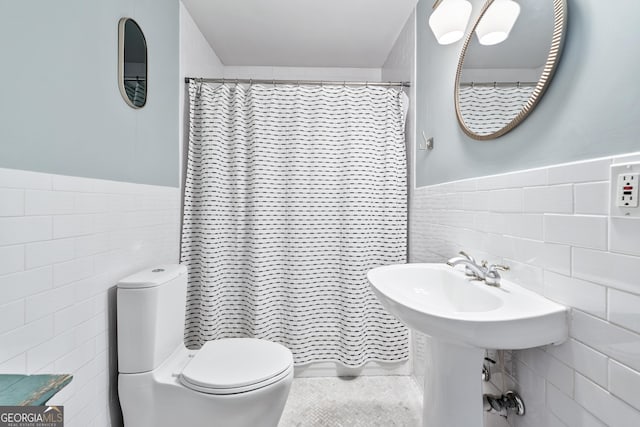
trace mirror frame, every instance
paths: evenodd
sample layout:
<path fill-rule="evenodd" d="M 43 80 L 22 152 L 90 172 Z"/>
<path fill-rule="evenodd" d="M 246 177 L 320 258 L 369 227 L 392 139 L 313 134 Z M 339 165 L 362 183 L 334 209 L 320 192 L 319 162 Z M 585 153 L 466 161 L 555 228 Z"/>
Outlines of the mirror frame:
<path fill-rule="evenodd" d="M 148 97 L 148 48 L 145 35 L 140 26 L 134 19 L 128 17 L 124 17 L 119 20 L 118 27 L 118 86 L 121 94 L 127 105 L 135 109 L 143 108 L 146 105 Z M 145 96 L 144 103 L 139 106 L 134 104 L 128 97 L 124 84 L 125 51 L 125 26 L 128 21 L 132 21 L 138 28 L 143 39 L 145 47 Z"/>
<path fill-rule="evenodd" d="M 473 26 L 466 38 L 459 59 L 456 74 L 454 92 L 454 101 L 458 123 L 466 135 L 477 140 L 491 140 L 504 135 L 514 129 L 527 117 L 539 102 L 548 87 L 558 65 L 562 51 L 567 27 L 567 0 L 545 0 L 553 1 L 554 25 L 550 49 L 541 75 L 531 95 L 518 114 L 505 126 L 492 134 L 480 135 L 471 130 L 464 122 L 459 105 L 459 88 L 465 56 L 476 28 L 488 9 L 495 0 L 487 0 Z"/>

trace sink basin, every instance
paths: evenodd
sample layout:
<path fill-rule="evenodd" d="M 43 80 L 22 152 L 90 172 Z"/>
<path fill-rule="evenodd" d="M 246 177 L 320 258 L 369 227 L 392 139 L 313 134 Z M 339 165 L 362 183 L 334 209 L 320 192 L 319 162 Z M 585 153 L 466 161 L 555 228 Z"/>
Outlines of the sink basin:
<path fill-rule="evenodd" d="M 438 339 L 489 349 L 522 349 L 560 342 L 566 339 L 568 331 L 567 308 L 526 289 L 503 279 L 500 287 L 489 286 L 479 281 L 473 281 L 463 273 L 445 264 L 403 264 L 380 267 L 369 271 L 367 277 L 375 293 L 385 308 L 410 327 Z"/>
<path fill-rule="evenodd" d="M 487 286 L 484 282 L 472 280 L 463 273 L 445 264 L 402 264 L 375 268 L 368 272 L 367 277 L 375 294 L 385 308 L 408 326 L 429 336 L 426 354 L 427 364 L 425 379 L 423 410 L 423 426 L 478 427 L 483 426 L 483 414 L 481 372 L 485 349 L 522 349 L 563 342 L 568 336 L 568 309 L 520 286 L 503 279 L 500 287 Z"/>

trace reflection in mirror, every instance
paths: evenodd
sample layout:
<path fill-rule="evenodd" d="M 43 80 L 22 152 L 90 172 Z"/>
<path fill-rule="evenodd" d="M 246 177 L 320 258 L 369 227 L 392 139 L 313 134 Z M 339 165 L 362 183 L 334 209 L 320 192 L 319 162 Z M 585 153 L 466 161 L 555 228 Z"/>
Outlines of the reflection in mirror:
<path fill-rule="evenodd" d="M 127 18 L 122 18 L 119 22 L 119 72 L 118 81 L 121 94 L 129 106 L 136 108 L 140 108 L 145 105 L 147 96 L 147 50 L 146 41 L 143 33 L 139 26 L 133 19 Z"/>
<path fill-rule="evenodd" d="M 498 4 L 502 0 L 488 0 L 467 38 L 463 48 L 457 70 L 455 90 L 456 111 L 460 125 L 466 134 L 475 139 L 484 140 L 496 138 L 510 131 L 528 115 L 537 103 L 549 84 L 558 62 L 566 28 L 566 0 L 516 0 L 520 7 L 520 12 L 506 40 L 492 45 L 484 45 L 479 42 L 476 30 L 487 16 L 491 17 L 491 6 Z"/>

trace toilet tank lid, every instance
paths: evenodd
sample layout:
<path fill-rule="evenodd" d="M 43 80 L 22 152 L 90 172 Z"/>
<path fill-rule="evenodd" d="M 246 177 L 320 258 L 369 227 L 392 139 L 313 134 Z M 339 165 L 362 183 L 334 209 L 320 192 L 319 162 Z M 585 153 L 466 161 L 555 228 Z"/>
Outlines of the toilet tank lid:
<path fill-rule="evenodd" d="M 144 288 L 155 287 L 172 280 L 182 275 L 187 275 L 187 270 L 184 265 L 174 264 L 167 264 L 165 265 L 160 265 L 149 268 L 128 276 L 121 280 L 117 285 L 118 288 L 129 289 Z"/>

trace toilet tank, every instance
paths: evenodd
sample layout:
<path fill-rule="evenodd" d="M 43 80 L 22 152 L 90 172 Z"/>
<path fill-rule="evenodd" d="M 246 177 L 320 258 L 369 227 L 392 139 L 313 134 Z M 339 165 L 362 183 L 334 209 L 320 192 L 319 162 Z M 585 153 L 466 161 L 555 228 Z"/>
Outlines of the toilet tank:
<path fill-rule="evenodd" d="M 117 319 L 118 369 L 120 373 L 138 373 L 150 371 L 156 368 L 183 343 L 185 316 L 187 281 L 187 268 L 182 265 L 160 265 L 137 273 L 122 279 L 117 286 Z"/>

